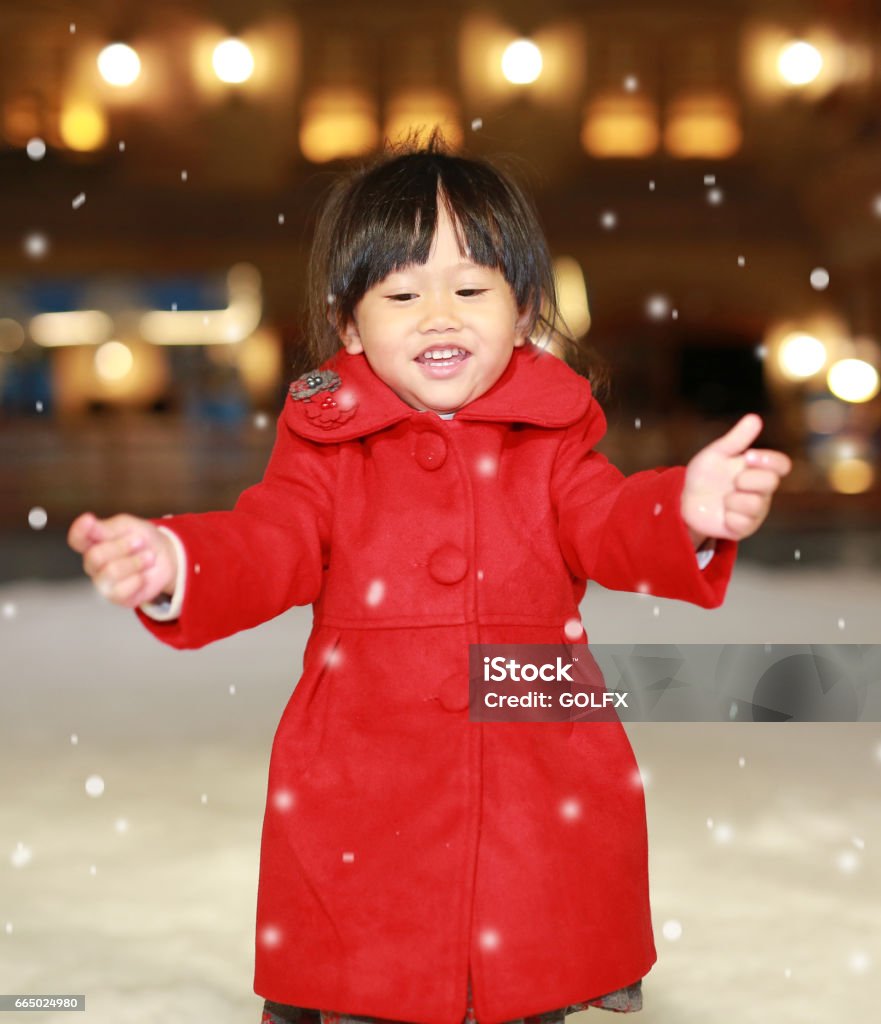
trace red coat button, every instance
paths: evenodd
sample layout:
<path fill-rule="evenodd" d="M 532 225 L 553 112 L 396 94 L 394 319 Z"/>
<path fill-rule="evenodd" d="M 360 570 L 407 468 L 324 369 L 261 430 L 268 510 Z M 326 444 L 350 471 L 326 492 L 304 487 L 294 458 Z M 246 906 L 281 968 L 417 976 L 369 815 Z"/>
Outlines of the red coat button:
<path fill-rule="evenodd" d="M 428 562 L 428 571 L 432 578 L 439 583 L 452 584 L 459 582 L 466 574 L 468 566 L 468 561 L 464 553 L 457 547 L 451 544 L 445 544 L 432 553 Z"/>
<path fill-rule="evenodd" d="M 462 675 L 451 675 L 442 684 L 439 697 L 441 705 L 447 712 L 458 712 L 466 710 L 469 706 L 469 681 L 466 673 Z"/>
<path fill-rule="evenodd" d="M 447 443 L 441 435 L 433 431 L 425 431 L 418 436 L 415 447 L 415 458 L 417 462 L 423 469 L 431 471 L 436 470 L 442 466 L 447 456 Z"/>

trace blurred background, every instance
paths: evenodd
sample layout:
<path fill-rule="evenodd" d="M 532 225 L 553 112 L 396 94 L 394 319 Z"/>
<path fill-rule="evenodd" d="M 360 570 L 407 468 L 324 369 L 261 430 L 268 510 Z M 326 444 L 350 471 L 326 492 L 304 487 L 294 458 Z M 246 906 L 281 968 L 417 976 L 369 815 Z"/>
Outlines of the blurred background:
<path fill-rule="evenodd" d="M 0 991 L 84 993 L 94 1022 L 258 1021 L 261 1002 L 250 990 L 260 828 L 272 731 L 298 677 L 311 611 L 301 608 L 201 651 L 175 652 L 156 643 L 130 613 L 102 601 L 64 540 L 78 513 L 149 515 L 226 508 L 263 473 L 288 382 L 305 369 L 303 291 L 315 212 L 333 176 L 413 127 L 440 125 L 460 151 L 501 161 L 533 194 L 550 241 L 567 320 L 610 365 L 609 431 L 600 448 L 626 472 L 684 461 L 751 409 L 766 420 L 759 445 L 784 449 L 794 461 L 762 530 L 744 542 L 724 606 L 714 611 L 590 586 L 581 612 L 594 643 L 878 643 L 881 617 L 881 483 L 879 479 L 881 280 L 881 8 L 869 0 L 589 0 L 404 2 L 228 0 L 0 0 L 0 742 Z M 876 1019 L 881 903 L 881 732 L 877 723 L 627 725 L 646 782 L 658 964 L 646 980 L 642 1024 L 752 1024 Z"/>
<path fill-rule="evenodd" d="M 567 319 L 610 364 L 606 453 L 626 471 L 683 461 L 749 409 L 766 417 L 761 443 L 785 449 L 796 463 L 762 532 L 743 546 L 744 558 L 792 562 L 794 549 L 810 547 L 814 558 L 881 564 L 879 475 L 881 267 L 881 14 L 869 0 L 567 3 L 288 3 L 272 0 L 159 0 L 152 2 L 46 0 L 0 6 L 0 457 L 0 578 L 65 575 L 77 570 L 62 548 L 67 525 L 80 510 L 150 514 L 227 507 L 263 470 L 286 383 L 303 370 L 303 284 L 316 209 L 334 174 L 414 127 L 440 124 L 456 148 L 502 161 L 534 194 L 554 256 Z"/>

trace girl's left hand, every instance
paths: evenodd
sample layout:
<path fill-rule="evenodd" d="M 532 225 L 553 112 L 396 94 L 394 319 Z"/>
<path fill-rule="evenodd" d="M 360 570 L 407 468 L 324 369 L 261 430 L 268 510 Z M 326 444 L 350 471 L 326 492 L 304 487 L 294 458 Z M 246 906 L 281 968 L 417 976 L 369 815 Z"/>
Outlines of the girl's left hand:
<path fill-rule="evenodd" d="M 681 498 L 681 515 L 696 541 L 702 538 L 712 537 L 737 541 L 753 534 L 767 517 L 773 493 L 779 485 L 780 479 L 791 471 L 792 464 L 788 456 L 780 451 L 748 448 L 763 429 L 761 416 L 751 413 L 741 418 L 730 431 L 698 452 L 687 465 L 685 483 Z"/>

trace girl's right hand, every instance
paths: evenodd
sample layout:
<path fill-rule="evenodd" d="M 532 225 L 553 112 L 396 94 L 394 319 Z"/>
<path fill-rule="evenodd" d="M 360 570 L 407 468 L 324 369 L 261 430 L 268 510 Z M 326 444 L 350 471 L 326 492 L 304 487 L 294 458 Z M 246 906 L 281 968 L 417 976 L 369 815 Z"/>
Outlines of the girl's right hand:
<path fill-rule="evenodd" d="M 66 540 L 73 550 L 83 555 L 83 568 L 100 592 L 110 601 L 127 608 L 134 608 L 143 603 L 154 599 L 161 593 L 173 594 L 178 568 L 175 547 L 171 540 L 149 521 L 125 514 L 119 514 L 103 520 L 87 512 L 73 520 Z"/>

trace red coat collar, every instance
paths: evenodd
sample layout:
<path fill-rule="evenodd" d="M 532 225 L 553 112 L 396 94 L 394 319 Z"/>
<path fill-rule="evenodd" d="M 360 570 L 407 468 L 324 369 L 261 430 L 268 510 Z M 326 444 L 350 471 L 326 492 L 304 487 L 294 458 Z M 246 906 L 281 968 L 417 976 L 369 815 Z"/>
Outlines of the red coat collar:
<path fill-rule="evenodd" d="M 290 393 L 285 402 L 285 421 L 294 432 L 311 440 L 333 443 L 371 434 L 410 417 L 422 415 L 404 402 L 372 372 L 363 354 L 352 356 L 342 349 L 319 368 L 310 387 L 300 377 L 294 392 L 305 397 L 296 400 Z M 458 420 L 517 422 L 552 428 L 570 426 L 584 415 L 591 399 L 590 384 L 556 357 L 528 342 L 525 346 L 516 349 L 504 373 L 492 388 L 456 414 Z"/>

